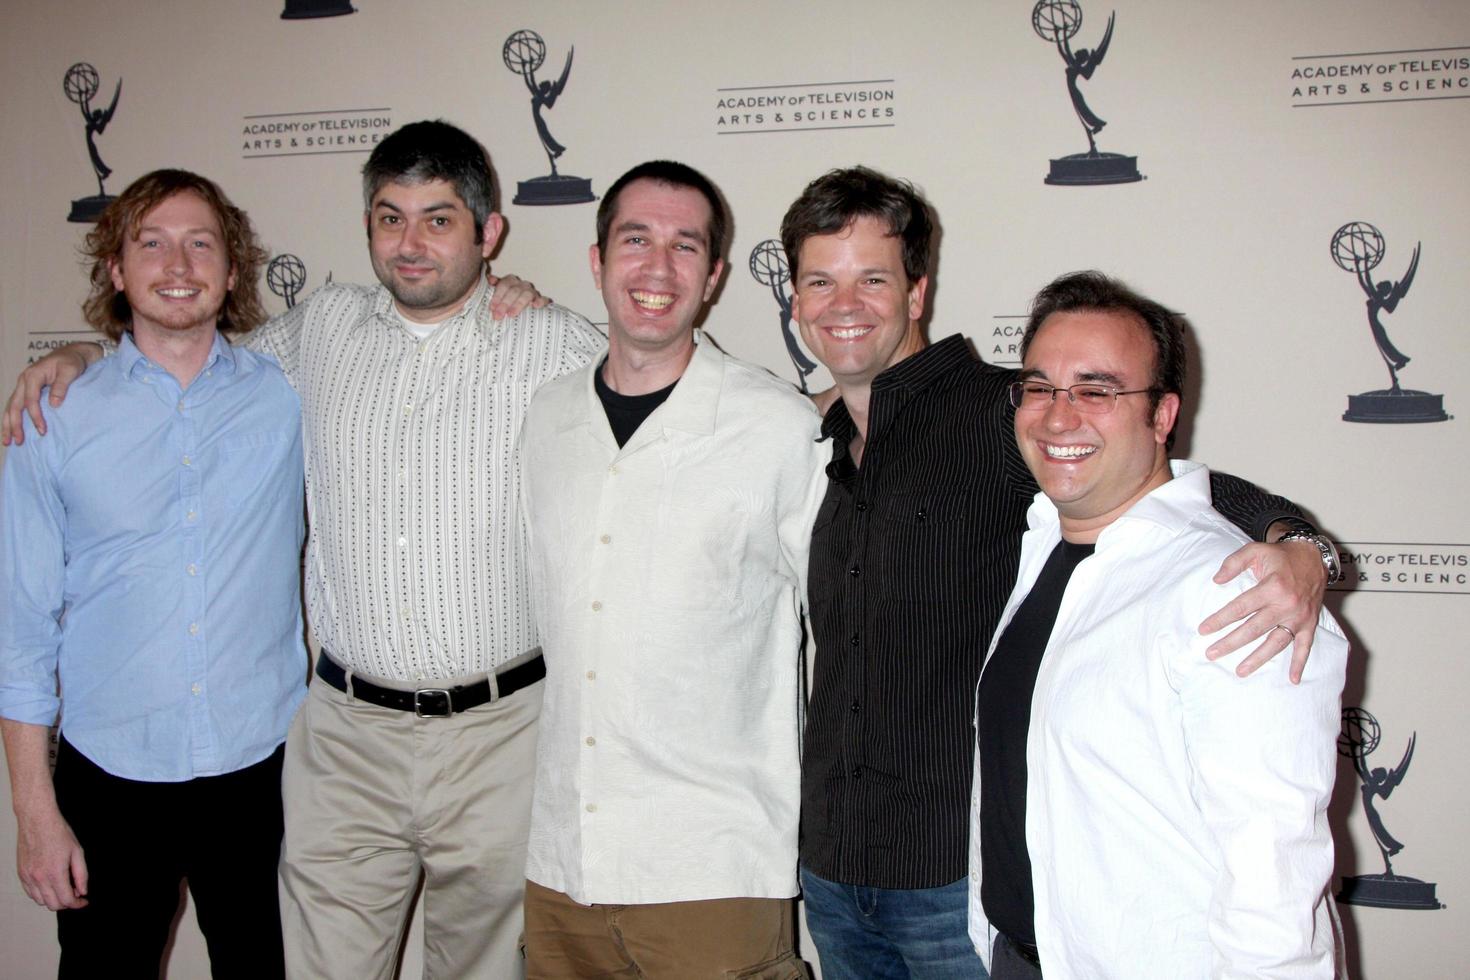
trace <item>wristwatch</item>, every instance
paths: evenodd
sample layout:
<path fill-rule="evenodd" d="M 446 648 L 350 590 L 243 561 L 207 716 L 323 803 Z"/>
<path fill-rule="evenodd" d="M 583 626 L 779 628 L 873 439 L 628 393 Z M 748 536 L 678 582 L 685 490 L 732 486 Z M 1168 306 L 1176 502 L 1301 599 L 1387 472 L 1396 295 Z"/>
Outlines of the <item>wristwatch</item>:
<path fill-rule="evenodd" d="M 1344 576 L 1338 552 L 1333 542 L 1322 534 L 1303 530 L 1291 530 L 1277 539 L 1277 543 L 1293 540 L 1302 540 L 1312 543 L 1318 550 L 1327 572 L 1327 584 L 1331 585 L 1343 580 Z"/>

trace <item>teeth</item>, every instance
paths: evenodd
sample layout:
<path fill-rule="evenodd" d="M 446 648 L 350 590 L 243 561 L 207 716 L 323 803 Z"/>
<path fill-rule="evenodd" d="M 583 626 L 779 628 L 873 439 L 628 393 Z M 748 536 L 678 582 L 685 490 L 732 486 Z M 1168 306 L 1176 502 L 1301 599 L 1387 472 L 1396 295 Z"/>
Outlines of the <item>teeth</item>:
<path fill-rule="evenodd" d="M 195 289 L 183 288 L 166 288 L 157 290 L 162 295 L 173 298 L 187 298 L 196 295 L 199 291 Z"/>
<path fill-rule="evenodd" d="M 1050 458 L 1063 458 L 1068 459 L 1081 458 L 1093 454 L 1096 450 L 1096 446 L 1059 446 L 1047 444 L 1044 449 Z"/>
<path fill-rule="evenodd" d="M 858 327 L 838 328 L 830 328 L 828 332 L 837 339 L 842 340 L 855 339 L 864 335 L 869 332 L 871 328 L 866 326 L 856 326 Z"/>
<path fill-rule="evenodd" d="M 650 293 L 639 291 L 632 291 L 631 295 L 635 302 L 646 308 L 657 310 L 667 308 L 674 300 L 673 295 Z"/>

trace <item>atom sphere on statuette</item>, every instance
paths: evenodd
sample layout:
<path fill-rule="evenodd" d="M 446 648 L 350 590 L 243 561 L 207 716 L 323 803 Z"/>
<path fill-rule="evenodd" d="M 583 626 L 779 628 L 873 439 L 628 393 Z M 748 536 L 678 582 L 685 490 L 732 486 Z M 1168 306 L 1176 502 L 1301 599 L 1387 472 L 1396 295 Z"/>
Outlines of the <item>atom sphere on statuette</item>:
<path fill-rule="evenodd" d="M 1335 263 L 1345 271 L 1355 272 L 1361 269 L 1374 269 L 1383 258 L 1385 243 L 1381 232 L 1369 222 L 1353 221 L 1340 227 L 1331 238 L 1331 252 Z"/>
<path fill-rule="evenodd" d="M 790 273 L 788 263 L 781 243 L 774 239 L 768 239 L 761 242 L 752 250 L 749 261 L 749 268 L 754 278 L 763 285 L 774 286 L 790 281 Z"/>
<path fill-rule="evenodd" d="M 1059 43 L 1075 36 L 1082 24 L 1083 14 L 1080 5 L 1074 0 L 1040 0 L 1033 9 L 1032 20 L 1034 29 L 1041 38 L 1052 43 Z"/>

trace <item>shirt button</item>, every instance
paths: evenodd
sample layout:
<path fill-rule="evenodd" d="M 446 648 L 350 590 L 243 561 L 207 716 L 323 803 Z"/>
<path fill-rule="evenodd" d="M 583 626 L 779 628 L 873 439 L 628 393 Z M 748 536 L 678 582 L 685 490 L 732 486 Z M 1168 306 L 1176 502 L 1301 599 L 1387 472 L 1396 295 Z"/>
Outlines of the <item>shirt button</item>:
<path fill-rule="evenodd" d="M 606 544 L 610 544 L 611 540 L 611 536 L 607 534 L 602 534 L 599 539 L 601 543 Z"/>
<path fill-rule="evenodd" d="M 851 771 L 851 777 L 854 779 L 861 779 L 861 767 L 854 767 Z"/>
<path fill-rule="evenodd" d="M 858 500 L 855 505 L 857 511 L 861 513 L 867 511 L 867 506 L 866 501 Z"/>
<path fill-rule="evenodd" d="M 191 623 L 188 628 L 189 635 L 197 635 L 199 631 L 198 623 Z"/>
<path fill-rule="evenodd" d="M 197 573 L 197 566 L 191 562 L 186 568 L 187 574 L 194 577 Z"/>
<path fill-rule="evenodd" d="M 200 694 L 202 689 L 200 684 L 194 683 L 191 687 L 191 693 L 196 696 Z"/>
<path fill-rule="evenodd" d="M 596 742 L 595 737 L 589 736 L 585 740 L 585 744 L 590 747 L 591 746 L 595 746 Z"/>
<path fill-rule="evenodd" d="M 184 401 L 180 400 L 177 404 L 177 410 L 182 413 L 185 409 L 185 405 Z"/>
<path fill-rule="evenodd" d="M 593 681 L 596 679 L 597 675 L 595 670 L 588 670 L 585 675 L 588 680 Z"/>
<path fill-rule="evenodd" d="M 190 466 L 192 461 L 190 455 L 183 455 L 181 461 L 183 466 Z"/>
<path fill-rule="evenodd" d="M 585 807 L 586 812 L 590 813 L 594 813 L 598 810 L 596 804 L 592 803 L 588 803 Z"/>
<path fill-rule="evenodd" d="M 186 513 L 186 521 L 192 522 L 196 520 L 197 515 L 195 511 L 191 510 Z"/>
<path fill-rule="evenodd" d="M 848 571 L 848 573 L 851 577 L 856 578 L 860 576 L 860 570 L 858 566 L 852 566 Z"/>
<path fill-rule="evenodd" d="M 850 637 L 849 645 L 854 648 L 858 647 L 860 642 L 859 638 L 859 634 L 855 633 Z"/>
<path fill-rule="evenodd" d="M 406 547 L 408 543 L 408 539 L 404 536 L 400 536 L 397 540 L 397 543 L 400 548 Z"/>
<path fill-rule="evenodd" d="M 855 714 L 860 712 L 860 703 L 855 699 L 850 706 L 850 711 Z"/>
<path fill-rule="evenodd" d="M 922 522 L 926 521 L 928 516 L 926 508 L 920 507 L 916 515 L 917 522 Z"/>
<path fill-rule="evenodd" d="M 413 411 L 413 405 L 403 405 L 403 412 L 405 416 L 410 416 Z"/>
<path fill-rule="evenodd" d="M 617 475 L 619 471 L 617 465 L 610 465 L 608 471 L 610 475 Z"/>
<path fill-rule="evenodd" d="M 594 600 L 591 604 L 591 607 L 594 612 L 600 611 L 602 609 L 602 605 L 601 601 Z"/>

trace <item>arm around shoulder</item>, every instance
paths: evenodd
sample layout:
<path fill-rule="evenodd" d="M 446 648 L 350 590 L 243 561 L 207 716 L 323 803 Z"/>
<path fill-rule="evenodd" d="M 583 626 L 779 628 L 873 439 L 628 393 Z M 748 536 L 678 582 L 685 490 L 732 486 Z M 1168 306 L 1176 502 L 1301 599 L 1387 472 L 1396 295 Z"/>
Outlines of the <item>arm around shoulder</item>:
<path fill-rule="evenodd" d="M 101 343 L 75 342 L 53 351 L 23 370 L 9 399 L 0 426 L 0 445 L 21 445 L 25 439 L 22 416 L 29 415 L 38 435 L 45 435 L 46 423 L 40 404 L 42 391 L 49 388 L 49 404 L 53 407 L 59 406 L 65 399 L 69 385 L 91 365 L 104 356 L 105 350 Z"/>

